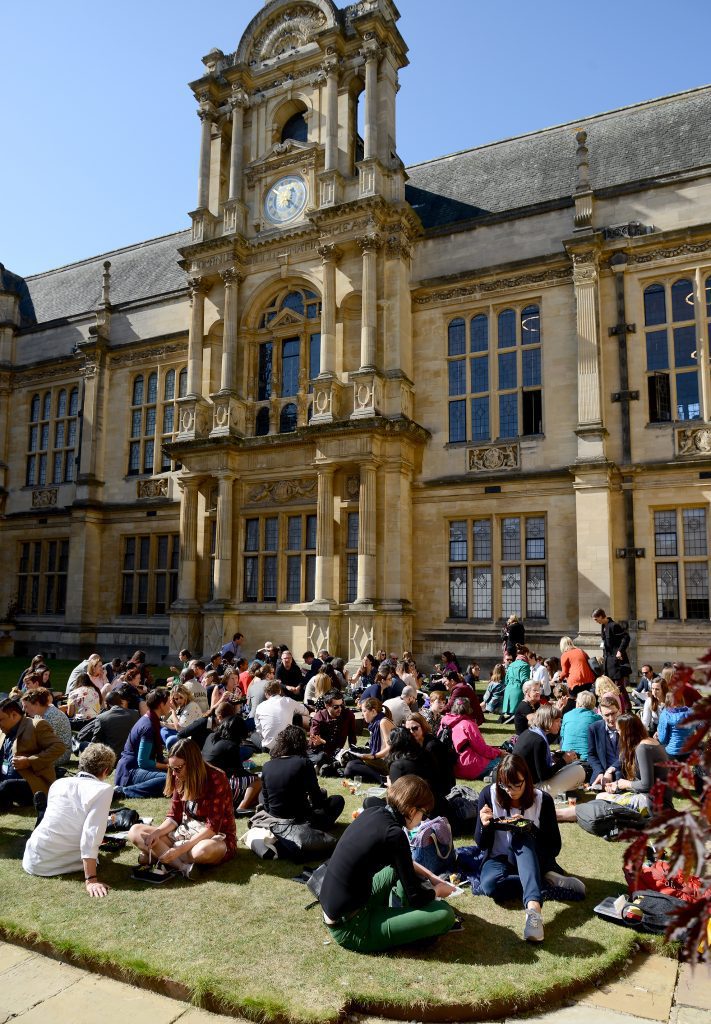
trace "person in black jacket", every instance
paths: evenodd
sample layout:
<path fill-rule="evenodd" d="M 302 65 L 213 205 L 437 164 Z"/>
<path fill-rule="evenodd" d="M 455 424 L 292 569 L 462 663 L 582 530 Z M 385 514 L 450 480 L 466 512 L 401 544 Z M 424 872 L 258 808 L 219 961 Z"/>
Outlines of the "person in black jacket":
<path fill-rule="evenodd" d="M 334 824 L 344 808 L 345 800 L 341 795 L 328 796 L 326 792 L 319 787 L 315 769 L 307 756 L 307 738 L 303 730 L 296 726 L 291 725 L 282 730 L 277 736 L 271 752 L 271 759 L 264 764 L 262 771 L 261 805 L 266 812 L 275 817 L 300 823 L 307 822 L 315 828 L 326 831 Z"/>
<path fill-rule="evenodd" d="M 516 708 L 514 716 L 514 725 L 516 734 L 521 735 L 529 726 L 529 717 L 541 706 L 542 684 L 536 680 L 530 679 L 523 684 L 523 698 Z"/>
<path fill-rule="evenodd" d="M 487 853 L 480 875 L 480 885 L 483 893 L 501 902 L 522 897 L 526 915 L 523 937 L 528 942 L 542 942 L 544 937 L 542 913 L 543 883 L 560 898 L 584 898 L 586 886 L 578 879 L 563 875 L 557 868 L 556 860 L 562 845 L 553 799 L 547 794 L 536 789 L 525 761 L 516 754 L 504 756 L 497 769 L 495 784 L 485 787 L 479 796 L 475 841 Z"/>
<path fill-rule="evenodd" d="M 502 641 L 502 648 L 504 652 L 509 654 L 513 660 L 517 654 L 517 645 L 525 645 L 525 627 L 517 615 L 513 614 L 509 616 L 503 631 Z"/>
<path fill-rule="evenodd" d="M 537 788 L 542 789 L 554 797 L 576 789 L 585 783 L 585 770 L 579 760 L 577 752 L 571 751 L 551 753 L 549 737 L 556 737 L 560 732 L 562 715 L 559 709 L 551 704 L 539 708 L 532 717 L 528 728 L 519 737 L 516 747 L 516 753 L 525 761 Z"/>
<path fill-rule="evenodd" d="M 345 948 L 359 952 L 377 952 L 447 933 L 456 920 L 451 905 L 437 898 L 437 889 L 422 883 L 416 874 L 408 841 L 403 828 L 414 829 L 434 806 L 434 798 L 426 781 L 413 776 L 405 776 L 392 784 L 388 791 L 387 806 L 369 806 L 346 830 L 340 839 L 328 864 L 319 896 L 325 923 L 335 941 Z M 400 907 L 391 906 L 391 894 L 396 883 Z M 443 892 L 451 891 L 451 886 L 441 882 Z"/>
<path fill-rule="evenodd" d="M 205 762 L 217 767 L 227 775 L 232 792 L 235 812 L 246 811 L 256 804 L 261 788 L 261 783 L 258 777 L 248 772 L 244 769 L 241 747 L 247 735 L 247 725 L 240 714 L 232 714 L 224 715 L 224 709 L 230 705 L 220 704 L 216 710 L 217 728 L 207 736 L 202 751 Z"/>
<path fill-rule="evenodd" d="M 619 623 L 610 618 L 602 608 L 596 608 L 592 614 L 592 618 L 600 625 L 604 659 L 604 674 L 617 683 L 620 692 L 620 696 L 623 712 L 631 711 L 630 699 L 626 687 L 627 681 L 632 671 L 627 652 L 630 642 L 630 636 L 627 630 Z"/>

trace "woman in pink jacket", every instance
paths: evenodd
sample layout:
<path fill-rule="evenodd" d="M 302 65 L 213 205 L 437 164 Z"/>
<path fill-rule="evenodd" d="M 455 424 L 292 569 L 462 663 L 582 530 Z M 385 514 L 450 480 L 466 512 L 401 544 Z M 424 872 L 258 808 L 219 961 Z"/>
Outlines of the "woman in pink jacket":
<path fill-rule="evenodd" d="M 495 770 L 500 760 L 504 755 L 504 751 L 499 748 L 487 745 L 473 716 L 470 701 L 465 697 L 455 698 L 450 712 L 442 718 L 441 726 L 449 729 L 453 745 L 457 755 L 457 762 L 455 772 L 457 778 L 476 780 L 481 779 Z"/>

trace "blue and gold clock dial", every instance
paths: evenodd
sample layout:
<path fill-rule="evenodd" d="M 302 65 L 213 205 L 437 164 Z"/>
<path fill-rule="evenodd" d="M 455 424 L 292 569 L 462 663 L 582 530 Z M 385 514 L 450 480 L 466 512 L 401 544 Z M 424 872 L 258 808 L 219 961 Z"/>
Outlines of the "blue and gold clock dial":
<path fill-rule="evenodd" d="M 290 222 L 298 217 L 304 210 L 307 200 L 307 189 L 304 181 L 299 175 L 289 175 L 280 179 L 271 186 L 266 195 L 264 205 L 264 211 L 266 219 L 276 225 L 282 225 Z"/>

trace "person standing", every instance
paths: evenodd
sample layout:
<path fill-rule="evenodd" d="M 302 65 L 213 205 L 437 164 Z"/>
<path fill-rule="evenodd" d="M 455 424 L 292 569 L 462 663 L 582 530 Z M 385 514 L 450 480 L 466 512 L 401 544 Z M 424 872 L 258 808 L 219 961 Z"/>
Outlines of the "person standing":
<path fill-rule="evenodd" d="M 502 648 L 504 652 L 510 655 L 511 659 L 517 658 L 517 647 L 525 645 L 525 628 L 518 615 L 512 613 L 509 617 L 504 628 L 502 638 Z"/>
<path fill-rule="evenodd" d="M 630 699 L 626 689 L 626 682 L 632 672 L 627 653 L 630 642 L 630 635 L 624 627 L 610 618 L 602 608 L 596 608 L 592 614 L 592 618 L 600 625 L 604 662 L 604 673 L 618 684 L 623 713 L 631 709 Z"/>

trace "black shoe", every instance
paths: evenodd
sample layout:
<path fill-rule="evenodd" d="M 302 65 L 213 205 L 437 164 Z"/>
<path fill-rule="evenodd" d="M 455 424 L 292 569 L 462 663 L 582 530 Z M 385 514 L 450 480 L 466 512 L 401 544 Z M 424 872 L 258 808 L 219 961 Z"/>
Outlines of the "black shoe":
<path fill-rule="evenodd" d="M 44 792 L 38 791 L 33 796 L 33 804 L 37 815 L 34 828 L 35 828 L 41 823 L 47 808 L 47 796 Z"/>

